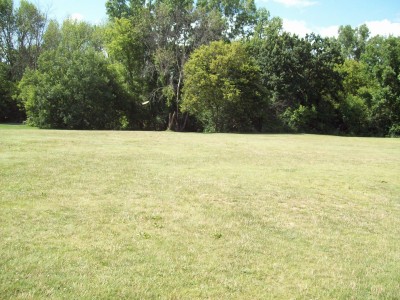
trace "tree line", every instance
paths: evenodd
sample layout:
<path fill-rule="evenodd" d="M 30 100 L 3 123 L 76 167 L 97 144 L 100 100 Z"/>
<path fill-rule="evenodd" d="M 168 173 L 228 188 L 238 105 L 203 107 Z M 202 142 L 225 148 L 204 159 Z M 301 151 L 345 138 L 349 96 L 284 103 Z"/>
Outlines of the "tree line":
<path fill-rule="evenodd" d="M 16 8 L 12 0 L 0 0 L 0 122 L 25 121 L 29 124 L 42 128 L 81 129 L 121 129 L 232 132 L 297 132 L 376 136 L 400 136 L 400 37 L 371 36 L 366 24 L 359 27 L 341 26 L 337 38 L 325 38 L 313 33 L 302 37 L 284 31 L 281 18 L 272 18 L 266 9 L 257 8 L 253 0 L 107 0 L 106 7 L 109 20 L 101 26 L 66 18 L 61 24 L 49 19 L 40 8 L 25 0 Z"/>

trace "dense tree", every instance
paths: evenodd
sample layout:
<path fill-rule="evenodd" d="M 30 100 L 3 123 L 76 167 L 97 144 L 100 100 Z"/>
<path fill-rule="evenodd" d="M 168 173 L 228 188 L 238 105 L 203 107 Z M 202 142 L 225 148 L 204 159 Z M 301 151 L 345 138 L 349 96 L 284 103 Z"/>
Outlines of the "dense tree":
<path fill-rule="evenodd" d="M 15 8 L 12 0 L 0 0 L 0 59 L 1 67 L 0 76 L 1 84 L 0 90 L 1 95 L 0 100 L 0 105 L 1 109 L 0 116 L 0 121 L 21 121 L 24 116 L 24 112 L 21 106 L 18 106 L 17 102 L 13 100 L 15 91 L 15 87 L 27 68 L 35 69 L 37 66 L 37 62 L 42 49 L 43 35 L 47 22 L 47 17 L 37 6 L 25 0 L 21 0 L 19 7 Z"/>
<path fill-rule="evenodd" d="M 334 68 L 339 64 L 343 63 L 343 59 L 340 54 L 340 50 L 337 44 L 330 39 L 311 34 L 306 38 L 311 47 L 311 58 L 309 66 L 306 70 L 307 90 L 305 105 L 308 107 L 315 107 L 317 114 L 317 120 L 313 120 L 309 125 L 310 130 L 318 132 L 332 133 L 339 131 L 340 121 L 340 117 L 336 108 L 339 104 L 340 100 L 340 92 L 342 89 L 342 79 L 339 72 Z"/>
<path fill-rule="evenodd" d="M 132 38 L 113 39 L 112 48 L 117 49 L 126 57 L 131 56 L 127 65 L 128 69 L 134 69 L 140 76 L 142 80 L 140 86 L 146 88 L 142 95 L 147 93 L 151 111 L 165 117 L 161 118 L 167 120 L 166 128 L 182 131 L 187 123 L 187 115 L 182 115 L 179 108 L 184 80 L 183 68 L 193 50 L 202 45 L 212 41 L 242 36 L 246 35 L 244 28 L 249 28 L 254 21 L 255 6 L 253 1 L 225 1 L 221 2 L 180 0 L 160 1 L 149 2 L 145 1 L 128 1 L 108 0 L 107 5 L 107 11 L 115 26 L 125 25 L 123 36 L 136 35 Z M 136 64 L 140 61 L 141 65 L 132 67 L 131 63 Z"/>
<path fill-rule="evenodd" d="M 278 19 L 273 19 L 263 25 L 263 30 L 249 43 L 249 50 L 256 59 L 261 71 L 263 84 L 270 97 L 272 111 L 269 112 L 268 123 L 264 127 L 268 130 L 275 130 L 284 127 L 293 131 L 322 132 L 332 132 L 339 126 L 335 106 L 339 100 L 339 92 L 341 88 L 341 77 L 334 67 L 342 62 L 338 45 L 328 39 L 324 39 L 316 35 L 309 35 L 305 39 L 282 31 L 282 22 Z"/>
<path fill-rule="evenodd" d="M 107 60 L 105 55 L 101 50 L 96 37 L 96 28 L 85 23 L 66 20 L 59 33 L 60 37 L 60 42 L 57 48 L 48 50 L 41 55 L 37 69 L 26 72 L 19 85 L 21 99 L 25 106 L 30 124 L 44 128 L 89 129 L 103 129 L 120 128 L 127 119 L 125 114 L 127 95 L 119 81 L 117 72 Z"/>
<path fill-rule="evenodd" d="M 17 8 L 11 0 L 0 0 L 0 121 L 16 121 L 24 119 L 24 108 L 28 109 L 28 122 L 41 127 L 78 128 L 123 128 L 228 131 L 286 131 L 388 136 L 400 134 L 400 39 L 396 37 L 372 37 L 366 24 L 358 27 L 340 26 L 337 38 L 324 38 L 313 33 L 302 38 L 284 31 L 282 18 L 272 18 L 266 9 L 257 9 L 253 0 L 108 0 L 105 5 L 110 20 L 104 27 L 68 20 L 61 25 L 54 21 L 47 22 L 46 15 L 36 6 L 26 0 L 22 0 Z"/>
<path fill-rule="evenodd" d="M 116 18 L 128 17 L 130 14 L 130 9 L 128 1 L 124 0 L 107 0 L 106 5 L 106 10 L 108 15 L 111 19 Z"/>
<path fill-rule="evenodd" d="M 23 73 L 27 67 L 34 69 L 36 68 L 38 59 L 40 54 L 43 41 L 43 36 L 47 22 L 47 16 L 43 13 L 33 4 L 25 0 L 22 0 L 19 7 L 16 12 L 15 18 L 17 31 L 17 41 L 18 57 L 16 62 L 17 64 L 17 74 L 18 78 L 22 78 Z"/>
<path fill-rule="evenodd" d="M 200 0 L 196 2 L 197 6 L 207 12 L 218 12 L 223 18 L 226 24 L 227 31 L 225 33 L 228 39 L 235 39 L 239 37 L 244 37 L 251 36 L 253 32 L 253 29 L 257 21 L 257 11 L 256 6 L 253 0 Z"/>
<path fill-rule="evenodd" d="M 45 30 L 47 22 L 47 16 L 34 5 L 25 0 L 21 0 L 19 8 L 14 8 L 13 0 L 0 0 L 0 50 L 1 60 L 9 65 L 11 73 L 10 75 L 12 80 L 18 80 L 22 77 L 23 73 L 27 67 L 31 68 L 35 68 L 39 56 L 41 52 L 41 47 L 43 40 L 43 34 Z"/>
<path fill-rule="evenodd" d="M 354 29 L 349 26 L 341 26 L 338 41 L 341 47 L 343 56 L 347 59 L 344 64 L 337 67 L 343 77 L 344 91 L 342 95 L 342 101 L 340 108 L 343 118 L 343 132 L 366 135 L 398 135 L 399 125 L 399 99 L 400 99 L 398 78 L 399 74 L 399 38 L 377 36 L 369 39 L 369 29 L 364 25 Z"/>
<path fill-rule="evenodd" d="M 19 121 L 22 117 L 18 106 L 16 101 L 14 101 L 12 97 L 15 89 L 15 83 L 10 80 L 9 72 L 10 74 L 9 66 L 1 61 L 0 63 L 0 122 L 14 122 Z"/>
<path fill-rule="evenodd" d="M 342 119 L 341 132 L 349 134 L 364 135 L 368 134 L 371 123 L 371 108 L 375 91 L 379 89 L 379 86 L 377 81 L 367 69 L 366 63 L 350 59 L 348 59 L 341 65 L 336 68 L 343 78 L 343 84 L 342 99 L 339 108 Z"/>
<path fill-rule="evenodd" d="M 370 33 L 368 28 L 365 24 L 353 29 L 350 25 L 340 26 L 339 29 L 338 41 L 340 44 L 342 53 L 345 58 L 358 60 L 361 58 L 361 54 L 365 51 L 366 46 Z"/>
<path fill-rule="evenodd" d="M 240 131 L 256 129 L 260 130 L 260 118 L 262 118 L 263 104 L 259 87 L 259 71 L 254 62 L 250 57 L 242 44 L 237 42 L 230 44 L 219 42 L 214 42 L 207 46 L 202 46 L 195 51 L 185 66 L 185 72 L 186 80 L 184 90 L 184 99 L 182 105 L 183 110 L 191 113 L 200 119 L 207 131 L 214 131 L 218 132 L 227 131 Z"/>
<path fill-rule="evenodd" d="M 0 53 L 1 57 L 1 61 L 8 64 L 8 65 L 13 66 L 15 53 L 14 43 L 15 41 L 15 33 L 16 29 L 14 8 L 12 0 L 0 0 L 0 46 L 1 51 Z"/>
<path fill-rule="evenodd" d="M 51 50 L 55 50 L 60 45 L 61 41 L 61 35 L 60 26 L 58 22 L 54 20 L 50 20 L 50 21 L 46 30 L 43 36 L 43 43 L 42 47 L 43 51 Z"/>
<path fill-rule="evenodd" d="M 398 135 L 400 134 L 400 46 L 400 38 L 396 37 L 383 38 L 381 37 L 375 37 L 368 42 L 365 53 L 362 57 L 368 68 L 369 72 L 375 76 L 380 88 L 375 90 L 372 102 L 372 125 L 375 133 Z"/>

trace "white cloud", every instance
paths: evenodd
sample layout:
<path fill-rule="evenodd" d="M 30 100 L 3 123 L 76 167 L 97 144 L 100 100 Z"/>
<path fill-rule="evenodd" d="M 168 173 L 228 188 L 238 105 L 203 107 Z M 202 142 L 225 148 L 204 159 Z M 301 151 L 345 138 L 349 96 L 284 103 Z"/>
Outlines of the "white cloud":
<path fill-rule="evenodd" d="M 396 36 L 400 36 L 400 23 L 398 22 L 392 22 L 386 19 L 385 20 L 377 21 L 373 21 L 365 22 L 365 23 L 368 27 L 371 33 L 371 36 L 381 35 L 383 36 L 387 36 L 391 35 Z"/>
<path fill-rule="evenodd" d="M 340 26 L 336 25 L 331 26 L 318 28 L 318 29 L 319 30 L 315 31 L 323 37 L 338 37 L 338 31 Z"/>
<path fill-rule="evenodd" d="M 339 26 L 333 25 L 335 26 L 321 27 L 317 27 L 309 26 L 306 21 L 300 20 L 295 20 L 283 19 L 283 29 L 288 32 L 295 34 L 301 37 L 305 37 L 306 34 L 309 34 L 314 33 L 319 34 L 323 37 L 336 37 L 338 36 L 338 32 Z"/>
<path fill-rule="evenodd" d="M 306 34 L 315 33 L 320 35 L 323 37 L 338 37 L 339 25 L 335 25 L 323 27 L 310 26 L 306 21 L 302 20 L 297 20 L 283 19 L 283 29 L 288 32 L 295 34 L 301 37 L 305 37 Z M 365 22 L 371 32 L 370 36 L 372 37 L 377 35 L 386 36 L 392 35 L 395 36 L 400 36 L 400 22 L 393 22 L 386 19 L 379 21 L 371 21 Z M 356 27 L 362 26 L 361 24 Z"/>
<path fill-rule="evenodd" d="M 305 0 L 273 0 L 273 1 L 284 5 L 288 7 L 307 7 L 312 6 L 317 4 L 319 3 L 315 1 Z"/>
<path fill-rule="evenodd" d="M 84 20 L 85 18 L 82 14 L 78 13 L 73 13 L 69 18 L 69 19 L 74 20 L 79 22 Z"/>
<path fill-rule="evenodd" d="M 287 19 L 283 19 L 283 29 L 286 31 L 291 33 L 296 34 L 301 37 L 304 37 L 307 33 L 311 33 L 313 31 L 307 25 L 305 21 L 291 20 Z"/>

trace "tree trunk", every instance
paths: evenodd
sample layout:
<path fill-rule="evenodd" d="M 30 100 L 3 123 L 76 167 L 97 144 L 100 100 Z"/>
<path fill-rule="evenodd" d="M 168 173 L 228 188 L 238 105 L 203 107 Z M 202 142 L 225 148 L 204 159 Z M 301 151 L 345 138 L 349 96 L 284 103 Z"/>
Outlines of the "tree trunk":
<path fill-rule="evenodd" d="M 185 117 L 183 125 L 181 129 L 181 131 L 184 131 L 187 123 L 188 117 L 188 113 L 185 113 Z"/>
<path fill-rule="evenodd" d="M 176 112 L 175 110 L 173 114 L 170 113 L 169 115 L 169 119 L 168 126 L 167 130 L 174 130 L 173 126 L 174 124 L 174 122 L 176 118 Z"/>

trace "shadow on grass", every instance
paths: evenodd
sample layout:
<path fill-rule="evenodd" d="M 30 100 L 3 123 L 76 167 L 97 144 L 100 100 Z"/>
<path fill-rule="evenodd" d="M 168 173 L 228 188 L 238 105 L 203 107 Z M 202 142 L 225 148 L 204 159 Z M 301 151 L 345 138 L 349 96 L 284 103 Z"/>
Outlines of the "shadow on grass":
<path fill-rule="evenodd" d="M 39 128 L 34 127 L 21 123 L 0 123 L 0 130 L 3 129 L 9 129 L 24 130 L 29 129 L 36 130 Z"/>

